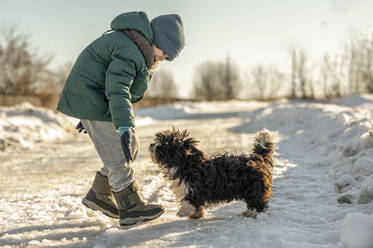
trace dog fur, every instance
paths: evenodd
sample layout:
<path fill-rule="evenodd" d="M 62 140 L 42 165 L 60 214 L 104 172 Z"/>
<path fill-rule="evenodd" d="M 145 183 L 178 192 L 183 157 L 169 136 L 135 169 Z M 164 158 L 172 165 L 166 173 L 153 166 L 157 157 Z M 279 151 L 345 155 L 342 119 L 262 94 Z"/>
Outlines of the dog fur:
<path fill-rule="evenodd" d="M 157 164 L 168 179 L 172 180 L 171 188 L 175 194 L 176 198 L 180 205 L 177 214 L 179 217 L 199 218 L 203 217 L 204 209 L 209 206 L 236 200 L 241 200 L 245 202 L 248 210 L 242 213 L 246 216 L 254 217 L 259 213 L 264 212 L 268 207 L 268 202 L 272 194 L 272 172 L 274 165 L 272 157 L 275 147 L 276 134 L 265 130 L 258 132 L 255 137 L 254 148 L 250 155 L 245 154 L 235 155 L 226 153 L 209 156 L 205 154 L 196 147 L 197 141 L 189 136 L 187 130 L 181 131 L 174 129 L 156 133 L 154 143 L 150 144 L 149 149 L 153 162 Z"/>

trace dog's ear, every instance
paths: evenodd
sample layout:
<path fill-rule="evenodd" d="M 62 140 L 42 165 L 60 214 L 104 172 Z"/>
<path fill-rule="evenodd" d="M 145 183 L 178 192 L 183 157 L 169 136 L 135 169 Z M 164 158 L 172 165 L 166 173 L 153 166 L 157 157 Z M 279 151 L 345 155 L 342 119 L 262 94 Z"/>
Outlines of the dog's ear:
<path fill-rule="evenodd" d="M 202 157 L 203 155 L 203 153 L 199 150 L 196 148 L 196 144 L 199 142 L 192 138 L 188 138 L 183 141 L 183 149 L 184 149 L 187 156 Z"/>
<path fill-rule="evenodd" d="M 194 147 L 194 146 L 199 142 L 192 138 L 188 138 L 184 140 L 183 141 L 183 146 L 188 149 L 190 149 Z"/>

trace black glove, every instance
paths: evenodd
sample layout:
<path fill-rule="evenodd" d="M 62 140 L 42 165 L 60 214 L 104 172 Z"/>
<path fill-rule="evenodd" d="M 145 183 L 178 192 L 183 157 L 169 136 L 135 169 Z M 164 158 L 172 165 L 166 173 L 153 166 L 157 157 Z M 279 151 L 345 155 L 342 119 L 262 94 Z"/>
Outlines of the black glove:
<path fill-rule="evenodd" d="M 87 133 L 87 132 L 81 122 L 81 121 L 77 124 L 76 129 L 77 129 L 79 133 L 84 132 L 86 135 Z"/>
<path fill-rule="evenodd" d="M 127 161 L 127 162 L 131 162 L 133 160 L 132 156 L 131 145 L 133 137 L 130 132 L 130 130 L 129 130 L 125 132 L 121 135 L 121 144 L 125 157 Z"/>

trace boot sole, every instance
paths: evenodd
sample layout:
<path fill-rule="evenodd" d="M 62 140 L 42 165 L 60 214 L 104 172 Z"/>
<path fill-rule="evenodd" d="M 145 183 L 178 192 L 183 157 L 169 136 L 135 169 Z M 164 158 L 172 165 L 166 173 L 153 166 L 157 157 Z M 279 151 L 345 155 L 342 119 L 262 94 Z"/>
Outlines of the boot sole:
<path fill-rule="evenodd" d="M 154 215 L 150 216 L 142 216 L 134 218 L 135 217 L 128 217 L 124 219 L 121 219 L 119 220 L 120 226 L 126 226 L 133 225 L 139 222 L 145 222 L 150 221 L 158 217 L 164 213 L 164 211 L 162 211 Z"/>
<path fill-rule="evenodd" d="M 118 214 L 116 215 L 109 211 L 101 207 L 94 202 L 87 200 L 89 199 L 84 198 L 82 201 L 83 204 L 88 208 L 95 211 L 99 211 L 106 215 L 107 216 L 111 218 L 119 219 L 119 215 Z"/>

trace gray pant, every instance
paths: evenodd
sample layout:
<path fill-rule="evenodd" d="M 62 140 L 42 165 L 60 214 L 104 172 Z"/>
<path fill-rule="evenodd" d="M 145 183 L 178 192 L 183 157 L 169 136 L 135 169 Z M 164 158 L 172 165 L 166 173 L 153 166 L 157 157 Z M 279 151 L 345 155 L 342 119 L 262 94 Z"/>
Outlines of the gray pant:
<path fill-rule="evenodd" d="M 86 120 L 80 120 L 89 135 L 103 163 L 103 166 L 100 172 L 103 176 L 108 176 L 109 183 L 115 193 L 124 189 L 134 181 L 134 173 L 130 164 L 126 160 L 121 145 L 119 132 L 116 129 L 113 123 L 109 122 Z M 139 141 L 135 132 L 131 130 L 132 140 L 131 147 L 133 162 L 137 157 L 138 153 Z"/>

